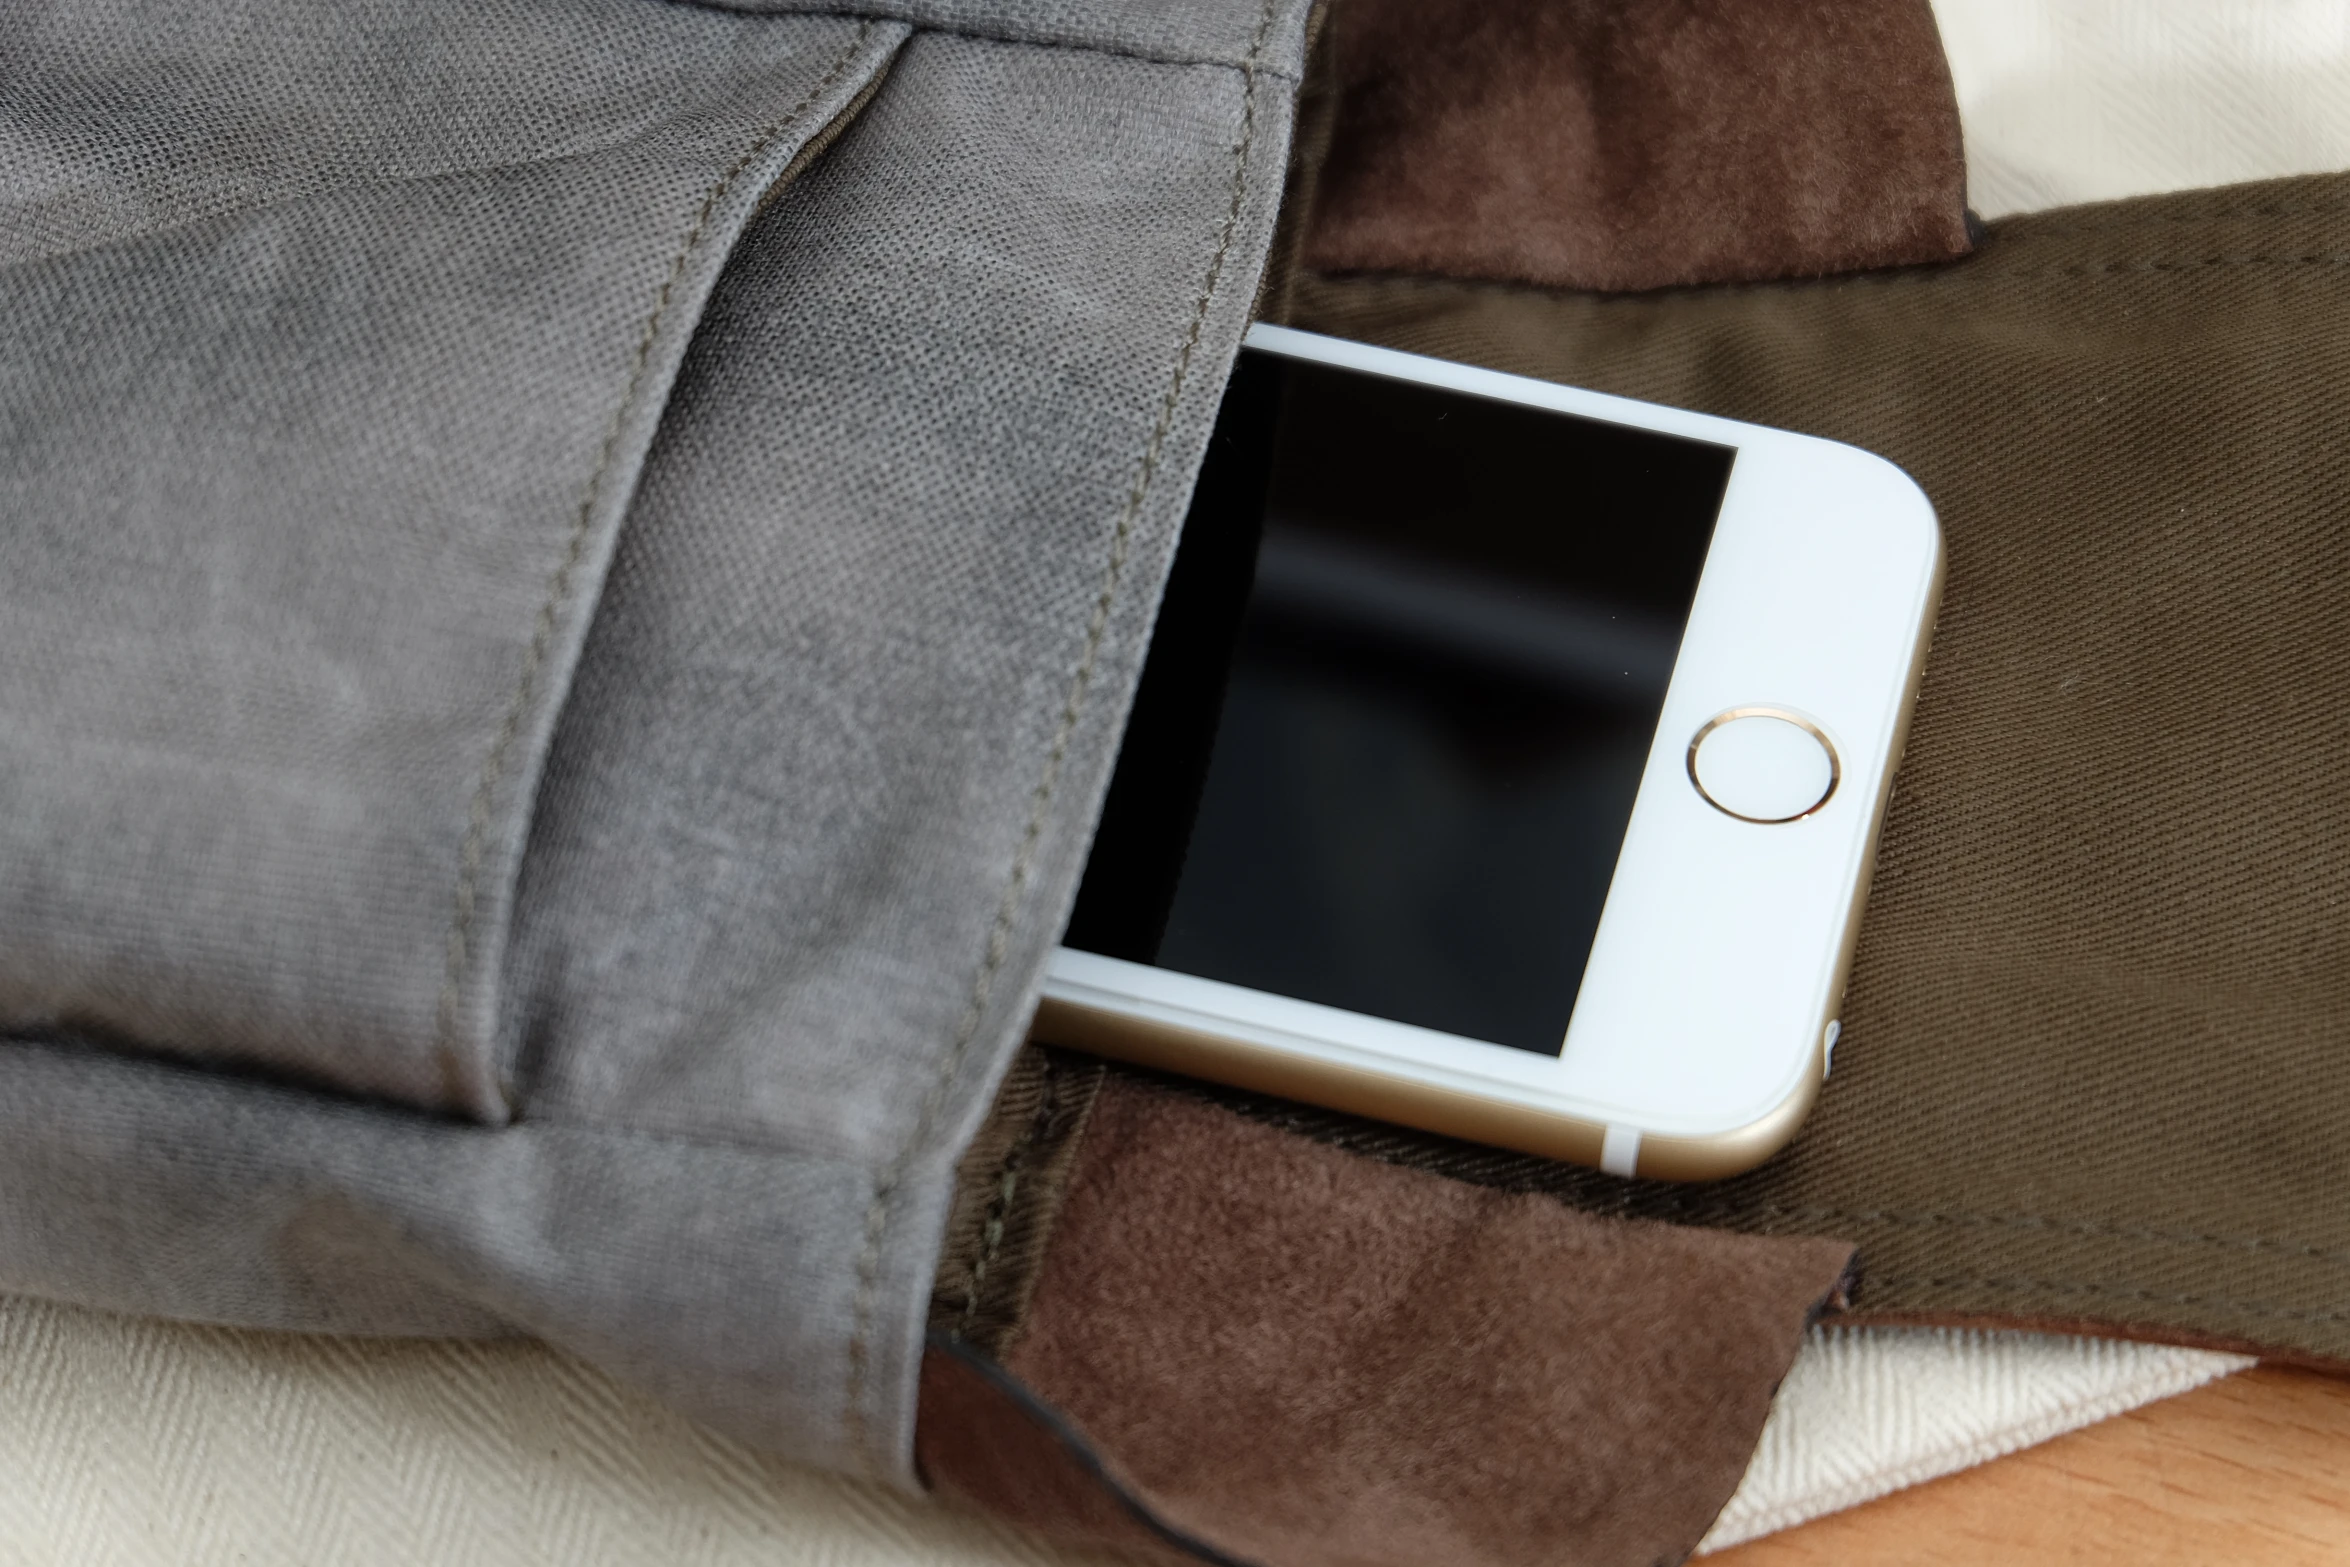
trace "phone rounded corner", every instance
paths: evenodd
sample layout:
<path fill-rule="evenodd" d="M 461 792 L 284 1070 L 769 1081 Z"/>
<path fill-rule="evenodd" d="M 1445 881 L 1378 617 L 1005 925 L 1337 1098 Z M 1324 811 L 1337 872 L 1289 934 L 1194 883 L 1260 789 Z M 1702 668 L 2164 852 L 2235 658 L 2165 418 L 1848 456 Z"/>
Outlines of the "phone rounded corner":
<path fill-rule="evenodd" d="M 1922 483 L 1899 463 L 1867 448 L 1834 439 L 1795 432 L 1775 432 L 1794 439 L 1794 450 L 1811 452 L 1809 482 L 1816 484 L 1825 478 L 1843 505 L 1910 529 L 1930 567 L 1930 576 L 1939 583 L 1945 547 L 1944 532 L 1936 507 Z"/>
<path fill-rule="evenodd" d="M 1945 531 L 1930 495 L 1914 476 L 1893 460 L 1858 447 L 1843 448 L 1860 460 L 1870 475 L 1871 488 L 1882 497 L 1873 499 L 1872 506 L 1917 532 L 1932 591 L 1938 596 L 1946 558 Z"/>
<path fill-rule="evenodd" d="M 1706 1134 L 1645 1134 L 1641 1139 L 1634 1173 L 1640 1178 L 1685 1183 L 1716 1181 L 1748 1173 L 1767 1162 L 1790 1145 L 1816 1105 L 1825 1076 L 1823 1047 L 1815 1045 L 1807 1069 L 1799 1074 L 1779 1103 L 1758 1117 L 1723 1132 Z"/>

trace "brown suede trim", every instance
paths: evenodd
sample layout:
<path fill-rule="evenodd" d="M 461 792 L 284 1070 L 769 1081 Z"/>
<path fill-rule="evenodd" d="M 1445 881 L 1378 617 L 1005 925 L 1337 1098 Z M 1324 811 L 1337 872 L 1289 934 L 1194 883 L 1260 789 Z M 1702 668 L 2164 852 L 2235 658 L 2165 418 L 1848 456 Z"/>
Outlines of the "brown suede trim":
<path fill-rule="evenodd" d="M 1297 1567 L 1350 1563 L 1631 1564 L 1676 1559 L 1694 1545 L 1737 1483 L 1807 1320 L 1842 1288 L 1851 1249 L 1833 1241 L 1759 1238 L 1599 1219 L 1539 1197 L 1499 1193 L 1355 1157 L 1125 1075 L 1110 1076 L 1095 1099 L 1023 1327 L 1003 1345 L 1003 1370 L 1067 1421 L 1153 1518 L 1230 1556 Z M 1002 1497 L 1000 1414 L 972 1401 L 933 1403 L 926 1389 L 919 1450 L 933 1483 L 960 1496 Z M 1105 1501 L 1076 1502 L 1041 1482 L 1016 1504 L 1025 1523 L 1098 1540 Z"/>
<path fill-rule="evenodd" d="M 1864 1316 L 2064 1326 L 2350 1367 L 2350 787 L 2350 412 L 2350 176 L 2325 176 L 2038 214 L 1995 223 L 1975 256 L 1945 266 L 1822 281 L 1614 297 L 1409 279 L 1300 279 L 1293 325 L 1827 436 L 1884 454 L 1916 476 L 1941 513 L 1949 555 L 1945 597 L 1847 996 L 1834 1075 L 1790 1151 L 1747 1177 L 1695 1189 L 1641 1185 L 1281 1107 L 1286 1127 L 1507 1189 L 1550 1191 L 1598 1212 L 1857 1239 L 1869 1261 Z"/>
<path fill-rule="evenodd" d="M 1304 261 L 1319 271 L 1392 271 L 1614 290 L 1817 274 L 1947 259 L 1969 250 L 1964 163 L 1955 99 L 1929 0 L 1338 0 L 1331 28 L 1338 116 L 1313 200 Z"/>
<path fill-rule="evenodd" d="M 1016 1525 L 1077 1545 L 1104 1546 L 1154 1560 L 1182 1562 L 1219 1559 L 1213 1549 L 1177 1533 L 1148 1510 L 1123 1476 L 1057 1413 L 970 1347 L 935 1333 L 921 1364 L 916 1460 L 923 1479 L 941 1494 Z"/>

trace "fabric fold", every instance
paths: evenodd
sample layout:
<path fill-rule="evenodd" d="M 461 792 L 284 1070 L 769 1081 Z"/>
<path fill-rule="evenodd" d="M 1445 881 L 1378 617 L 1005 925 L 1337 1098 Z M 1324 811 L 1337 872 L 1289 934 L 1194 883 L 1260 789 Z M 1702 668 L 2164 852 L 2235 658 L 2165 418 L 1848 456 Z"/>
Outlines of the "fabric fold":
<path fill-rule="evenodd" d="M 274 1328 L 536 1334 L 776 1452 L 908 1483 L 917 1360 L 953 1164 L 1012 1050 L 1067 903 L 1165 564 L 1274 225 L 1305 21 L 1301 0 L 1220 0 L 1170 20 L 1147 6 L 1046 7 L 989 36 L 869 19 L 637 4 L 360 7 L 325 23 L 221 3 L 134 24 L 96 0 L 44 12 L 0 164 L 47 253 L 0 276 L 9 299 L 0 636 L 0 920 L 0 1287 L 89 1304 Z"/>
<path fill-rule="evenodd" d="M 547 743 L 668 389 L 735 236 L 796 160 L 884 69 L 904 29 L 832 17 L 765 24 L 610 0 L 568 9 L 501 3 L 357 4 L 321 24 L 302 7 L 181 8 L 159 21 L 92 6 L 52 8 L 14 28 L 9 109 L 0 116 L 0 293 L 7 315 L 0 364 L 0 755 L 0 1028 L 107 1041 L 495 1124 L 519 1110 L 496 1020 L 512 884 Z"/>

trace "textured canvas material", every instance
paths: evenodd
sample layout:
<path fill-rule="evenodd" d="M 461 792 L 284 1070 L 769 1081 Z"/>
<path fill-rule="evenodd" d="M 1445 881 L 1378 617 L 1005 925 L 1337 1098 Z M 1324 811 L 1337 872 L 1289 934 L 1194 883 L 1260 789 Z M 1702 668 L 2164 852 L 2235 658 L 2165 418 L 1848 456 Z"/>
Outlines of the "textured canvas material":
<path fill-rule="evenodd" d="M 885 62 L 903 30 L 834 19 L 768 23 L 624 1 L 306 7 L 264 2 L 148 10 L 90 0 L 13 20 L 0 140 L 0 517 L 0 1027 L 101 1037 L 494 1123 L 517 1109 L 494 1030 L 501 934 L 538 766 L 623 511 L 700 304 L 753 204 Z"/>
<path fill-rule="evenodd" d="M 2350 366 L 2350 181 L 2335 177 L 2186 194 L 2005 220 L 1972 258 L 1940 268 L 1821 282 L 1612 298 L 1408 280 L 1303 281 L 1294 324 L 1851 441 L 1901 462 L 1933 498 L 1947 531 L 1948 586 L 1849 988 L 1834 1075 L 1794 1146 L 1755 1174 L 1704 1188 L 1639 1185 L 1287 1110 L 1289 1125 L 1483 1182 L 1557 1192 L 1600 1211 L 1856 1239 L 1866 1263 L 1860 1309 L 1874 1319 L 2027 1323 L 2350 1362 L 2350 1215 L 2336 1195 L 2350 1143 L 2349 795 L 2339 785 L 2350 755 L 2349 449 L 2336 390 Z"/>
<path fill-rule="evenodd" d="M 1967 251 L 1966 169 L 1949 73 L 1927 0 L 1724 0 L 1627 4 L 1620 0 L 1343 0 L 1328 26 L 1336 120 L 1314 192 L 1304 257 L 1317 269 L 1393 271 L 1612 289 L 1814 274 L 1946 259 Z"/>
<path fill-rule="evenodd" d="M 2250 1357 L 2110 1339 L 1955 1329 L 1870 1328 L 1816 1327 L 1791 1369 L 1739 1488 L 1700 1544 L 1699 1554 L 1718 1550 L 1986 1462 L 2252 1366 Z"/>
<path fill-rule="evenodd" d="M 6 741 L 4 1003 L 19 1036 L 0 1051 L 0 1281 L 36 1294 L 219 1321 L 365 1332 L 533 1332 L 742 1435 L 804 1458 L 907 1479 L 916 1359 L 952 1162 L 1009 1054 L 1068 895 L 1191 474 L 1255 288 L 1283 167 L 1302 6 L 1184 7 L 1229 59 L 1160 61 L 1112 6 L 1066 37 L 914 36 L 895 23 L 614 4 L 606 10 L 341 13 L 307 55 L 288 16 L 214 5 L 133 27 L 96 5 L 45 13 L 41 74 L 10 83 L 11 175 L 50 250 L 7 274 Z M 503 171 L 484 183 L 400 161 L 433 136 Z M 276 159 L 275 184 L 228 201 L 201 177 Z M 556 125 L 517 80 L 576 104 L 585 128 Z M 289 131 L 358 107 L 342 141 Z M 248 102 L 217 82 L 259 72 Z"/>
<path fill-rule="evenodd" d="M 1170 64 L 1214 64 L 1236 67 L 1263 60 L 1258 38 L 1258 6 L 1194 0 L 868 0 L 850 8 L 858 14 L 904 21 L 922 29 L 1010 42 L 1075 47 Z M 842 8 L 833 0 L 712 0 L 725 9 L 762 14 L 833 14 Z"/>
<path fill-rule="evenodd" d="M 386 1339 L 274 1333 L 139 1318 L 21 1298 L 1 1298 L 0 1316 L 0 1561 L 26 1567 L 650 1567 L 1076 1567 L 1084 1559 L 1009 1528 L 867 1481 L 816 1471 L 718 1434 L 583 1361 L 529 1340 Z"/>
<path fill-rule="evenodd" d="M 0 1302 L 0 1560 L 84 1567 L 390 1567 L 457 1561 L 472 1567 L 1068 1567 L 1102 1560 L 979 1515 L 793 1464 L 711 1432 L 579 1359 L 528 1341 L 350 1338 L 203 1327 L 16 1298 Z M 1809 1335 L 1775 1401 L 1754 1460 L 1708 1540 L 1810 1517 L 2203 1380 L 2226 1358 L 2152 1346 L 1922 1330 L 1845 1330 Z"/>
<path fill-rule="evenodd" d="M 1966 132 L 1970 206 L 1984 217 L 2189 189 L 2350 169 L 2350 30 L 2332 5 L 2281 5 L 2259 0 L 1937 0 L 1936 13 Z"/>
<path fill-rule="evenodd" d="M 934 1485 L 1031 1525 L 1083 1541 L 1129 1543 L 1151 1532 L 1225 1558 L 1272 1563 L 1647 1563 L 1686 1555 L 1735 1488 L 1810 1317 L 1839 1292 L 1851 1250 L 1833 1241 L 1743 1236 L 1591 1217 L 1541 1196 L 1505 1194 L 1365 1160 L 1236 1116 L 1197 1096 L 1048 1055 L 1041 1087 L 1016 1078 L 1033 1134 L 1004 1151 L 1003 1177 L 1049 1168 L 1059 1105 L 1088 1093 L 1041 1259 L 1024 1285 L 1006 1268 L 980 1270 L 977 1289 L 1022 1289 L 1027 1309 L 986 1343 L 1010 1382 L 989 1390 L 946 1340 L 927 1357 L 918 1457 Z M 993 1315 L 953 1304 L 972 1270 L 941 1270 L 943 1327 Z M 1019 1191 L 997 1178 L 989 1210 L 1000 1219 Z M 1029 1461 L 1004 1457 L 1016 1437 Z"/>

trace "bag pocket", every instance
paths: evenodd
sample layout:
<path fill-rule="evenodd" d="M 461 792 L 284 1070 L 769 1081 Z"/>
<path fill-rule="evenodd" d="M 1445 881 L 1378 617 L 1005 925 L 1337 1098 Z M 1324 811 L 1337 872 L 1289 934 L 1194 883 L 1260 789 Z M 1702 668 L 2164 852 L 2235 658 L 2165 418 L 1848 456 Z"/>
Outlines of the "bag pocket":
<path fill-rule="evenodd" d="M 712 282 L 753 209 L 869 92 L 906 34 L 903 26 L 830 17 L 753 17 L 632 2 L 542 9 L 403 1 L 287 20 L 266 51 L 202 16 L 162 21 L 175 40 L 59 24 L 27 41 L 0 141 L 0 255 L 0 430 L 0 1013 L 0 1027 L 169 1052 L 495 1123 L 511 1113 L 491 1023 L 511 885 L 546 744 L 648 443 Z"/>

